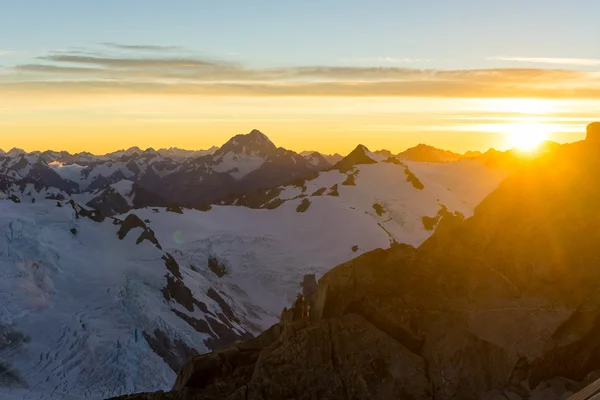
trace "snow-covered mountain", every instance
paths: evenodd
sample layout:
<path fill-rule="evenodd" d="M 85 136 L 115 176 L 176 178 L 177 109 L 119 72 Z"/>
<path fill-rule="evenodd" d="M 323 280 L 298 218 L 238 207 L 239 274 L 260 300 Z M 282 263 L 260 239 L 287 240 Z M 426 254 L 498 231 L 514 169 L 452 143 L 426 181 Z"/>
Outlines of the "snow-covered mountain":
<path fill-rule="evenodd" d="M 214 146 L 206 150 L 188 150 L 180 149 L 175 147 L 165 148 L 158 149 L 158 153 L 165 157 L 167 157 L 177 161 L 182 161 L 189 158 L 197 158 L 202 156 L 211 155 L 218 150 L 218 146 Z"/>
<path fill-rule="evenodd" d="M 291 151 L 277 147 L 261 132 L 255 130 L 245 135 L 237 135 L 217 150 L 194 152 L 171 148 L 163 152 L 152 149 L 142 150 L 138 146 L 96 157 L 89 153 L 72 154 L 52 151 L 26 153 L 14 149 L 0 157 L 0 175 L 14 179 L 18 185 L 5 195 L 28 196 L 23 190 L 25 184 L 33 183 L 38 187 L 53 187 L 72 195 L 84 204 L 97 207 L 101 204 L 112 204 L 101 208 L 104 213 L 125 209 L 118 204 L 129 204 L 133 207 L 150 206 L 164 206 L 171 203 L 193 207 L 201 207 L 232 194 L 240 194 L 253 189 L 275 186 L 308 176 L 329 166 L 321 160 L 307 159 Z M 130 199 L 121 198 L 123 194 L 110 188 L 122 181 L 134 182 Z"/>
<path fill-rule="evenodd" d="M 330 154 L 326 154 L 320 153 L 316 151 L 304 151 L 299 154 L 305 157 L 309 157 L 315 153 L 320 154 L 329 164 L 333 165 L 335 164 L 344 158 L 344 156 L 338 153 Z"/>
<path fill-rule="evenodd" d="M 278 320 L 282 308 L 293 301 L 306 274 L 315 274 L 317 278 L 332 267 L 373 249 L 403 243 L 418 245 L 431 235 L 440 219 L 450 214 L 461 217 L 472 215 L 475 206 L 511 172 L 502 165 L 489 165 L 478 159 L 449 163 L 418 163 L 373 153 L 359 145 L 351 154 L 328 170 L 297 178 L 291 185 L 276 185 L 239 196 L 229 205 L 213 205 L 200 210 L 176 207 L 139 207 L 111 218 L 80 205 L 99 199 L 113 200 L 113 213 L 134 204 L 141 190 L 135 180 L 128 179 L 120 168 L 133 160 L 137 164 L 143 155 L 112 162 L 111 175 L 120 170 L 126 178 L 89 192 L 75 193 L 23 184 L 22 179 L 0 174 L 0 190 L 20 195 L 0 202 L 0 354 L 0 360 L 7 377 L 0 389 L 0 398 L 79 399 L 98 399 L 126 393 L 166 389 L 171 386 L 178 368 L 193 354 L 210 350 L 259 332 Z M 219 154 L 178 164 L 177 171 L 166 175 L 171 179 L 186 171 L 187 176 L 227 176 L 234 183 L 242 170 L 248 173 L 240 181 L 252 177 L 269 178 L 270 164 L 289 169 L 306 158 L 271 145 L 269 140 L 256 133 L 230 141 Z M 223 172 L 214 172 L 213 165 L 221 165 Z M 60 168 L 41 163 L 54 172 Z M 163 160 L 159 154 L 147 159 Z M 154 171 L 154 164 L 142 164 Z"/>
<path fill-rule="evenodd" d="M 308 161 L 310 165 L 314 167 L 322 170 L 326 169 L 330 167 L 334 164 L 327 160 L 327 158 L 321 154 L 317 152 L 311 152 L 313 153 L 306 154 L 302 154 L 304 158 Z"/>

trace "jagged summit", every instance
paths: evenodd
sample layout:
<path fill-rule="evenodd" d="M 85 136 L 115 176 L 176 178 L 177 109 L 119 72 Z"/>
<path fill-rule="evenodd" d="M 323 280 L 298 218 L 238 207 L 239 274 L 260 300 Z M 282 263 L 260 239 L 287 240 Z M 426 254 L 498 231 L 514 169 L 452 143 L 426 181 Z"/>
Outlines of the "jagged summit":
<path fill-rule="evenodd" d="M 392 152 L 386 149 L 382 149 L 374 152 L 376 154 L 383 156 L 387 158 L 388 157 L 393 157 L 394 155 Z"/>
<path fill-rule="evenodd" d="M 335 164 L 333 168 L 338 169 L 342 171 L 352 169 L 355 165 L 366 164 L 373 164 L 379 162 L 384 157 L 371 152 L 365 145 L 359 144 L 353 151 L 340 161 L 336 164 Z"/>
<path fill-rule="evenodd" d="M 217 146 L 213 146 L 208 149 L 204 150 L 189 150 L 183 149 L 176 147 L 162 148 L 158 150 L 158 153 L 164 157 L 170 158 L 174 160 L 184 160 L 188 158 L 194 158 L 213 154 L 220 148 Z"/>
<path fill-rule="evenodd" d="M 248 134 L 239 134 L 233 137 L 214 153 L 217 158 L 228 153 L 242 154 L 260 156 L 264 157 L 274 152 L 278 149 L 267 136 L 258 130 L 254 129 Z"/>
<path fill-rule="evenodd" d="M 127 149 L 123 149 L 108 153 L 104 155 L 105 157 L 112 158 L 119 158 L 123 156 L 131 156 L 135 154 L 141 155 L 144 151 L 137 146 L 134 146 Z"/>
<path fill-rule="evenodd" d="M 314 153 L 318 153 L 322 155 L 328 162 L 329 164 L 334 165 L 340 161 L 344 158 L 344 156 L 338 153 L 331 154 L 327 154 L 323 153 L 313 150 L 309 150 L 307 151 L 303 151 L 299 154 L 304 157 L 310 156 Z"/>
<path fill-rule="evenodd" d="M 16 156 L 26 154 L 26 153 L 23 149 L 17 148 L 13 148 L 6 153 L 6 154 L 10 156 Z"/>
<path fill-rule="evenodd" d="M 332 162 L 331 164 L 321 153 L 317 152 L 313 152 L 308 154 L 302 155 L 308 162 L 311 166 L 316 167 L 322 168 L 324 169 L 332 166 Z"/>
<path fill-rule="evenodd" d="M 451 151 L 439 149 L 430 145 L 422 144 L 418 144 L 418 145 L 408 149 L 398 154 L 399 158 L 404 160 L 426 162 L 448 162 L 457 161 L 463 157 L 459 154 Z"/>

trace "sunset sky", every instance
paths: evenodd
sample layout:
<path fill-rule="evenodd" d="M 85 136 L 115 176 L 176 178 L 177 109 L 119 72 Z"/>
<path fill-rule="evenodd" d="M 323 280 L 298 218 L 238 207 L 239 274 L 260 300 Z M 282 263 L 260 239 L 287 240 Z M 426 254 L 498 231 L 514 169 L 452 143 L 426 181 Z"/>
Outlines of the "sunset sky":
<path fill-rule="evenodd" d="M 286 1 L 120 0 L 88 1 L 0 0 L 0 148 L 49 149 L 103 153 L 128 146 L 202 148 L 221 144 L 235 134 L 261 129 L 278 145 L 298 151 L 348 152 L 360 142 L 373 149 L 386 148 L 396 152 L 421 142 L 456 151 L 509 147 L 508 136 L 530 130 L 545 133 L 551 139 L 563 142 L 583 139 L 586 123 L 600 119 L 600 3 L 594 0 L 417 1 L 311 0 Z"/>

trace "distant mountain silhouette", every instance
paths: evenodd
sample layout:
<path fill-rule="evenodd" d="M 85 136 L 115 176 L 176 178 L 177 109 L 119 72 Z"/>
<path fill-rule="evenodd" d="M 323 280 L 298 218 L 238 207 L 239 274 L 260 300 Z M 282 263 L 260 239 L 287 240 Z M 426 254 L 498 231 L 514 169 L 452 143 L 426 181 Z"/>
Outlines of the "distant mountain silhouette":
<path fill-rule="evenodd" d="M 420 144 L 402 152 L 397 155 L 402 160 L 425 162 L 452 162 L 460 160 L 463 156 L 450 151 L 438 149 L 432 146 Z"/>

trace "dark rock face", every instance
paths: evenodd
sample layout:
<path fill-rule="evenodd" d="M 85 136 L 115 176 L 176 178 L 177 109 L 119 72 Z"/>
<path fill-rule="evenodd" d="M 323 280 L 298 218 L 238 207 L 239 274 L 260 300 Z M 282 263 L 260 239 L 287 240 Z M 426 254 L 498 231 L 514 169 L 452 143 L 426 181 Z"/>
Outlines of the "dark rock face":
<path fill-rule="evenodd" d="M 77 184 L 71 181 L 65 180 L 61 177 L 45 163 L 40 161 L 32 165 L 29 175 L 26 179 L 43 185 L 57 188 L 70 194 L 78 191 L 79 187 Z"/>
<path fill-rule="evenodd" d="M 302 294 L 306 300 L 306 301 L 310 303 L 311 299 L 318 289 L 318 284 L 316 280 L 315 274 L 308 274 L 304 276 L 303 281 L 301 285 L 303 290 L 302 289 Z"/>
<path fill-rule="evenodd" d="M 217 303 L 221 308 L 224 314 L 231 320 L 237 322 L 238 320 L 235 315 L 233 311 L 227 302 L 212 288 L 210 288 L 207 293 L 207 295 Z"/>
<path fill-rule="evenodd" d="M 178 339 L 172 341 L 167 334 L 158 329 L 157 329 L 151 334 L 143 331 L 143 335 L 149 345 L 156 354 L 158 354 L 173 371 L 178 372 L 185 364 L 189 358 L 199 353 L 195 350 L 190 348 L 182 341 Z"/>
<path fill-rule="evenodd" d="M 305 198 L 304 198 L 298 206 L 297 205 L 296 211 L 302 213 L 307 211 L 310 206 L 311 203 L 309 199 Z"/>
<path fill-rule="evenodd" d="M 337 169 L 341 172 L 344 173 L 352 169 L 354 166 L 362 164 L 373 164 L 378 162 L 367 155 L 368 150 L 364 145 L 360 145 L 343 159 L 333 166 L 333 169 Z"/>
<path fill-rule="evenodd" d="M 363 399 L 430 399 L 430 386 L 424 377 L 425 364 L 423 359 L 409 352 L 391 338 L 375 329 L 367 321 L 356 315 L 347 315 L 343 317 L 314 323 L 304 320 L 276 325 L 255 339 L 242 342 L 220 352 L 194 357 L 181 371 L 173 389 L 185 398 L 212 399 Z M 379 346 L 372 348 L 371 342 L 377 342 Z M 278 360 L 287 360 L 282 365 Z"/>
<path fill-rule="evenodd" d="M 104 216 L 112 216 L 116 214 L 123 214 L 130 210 L 131 208 L 127 202 L 119 192 L 112 188 L 109 187 L 96 197 L 88 202 L 86 206 L 100 211 Z"/>
<path fill-rule="evenodd" d="M 99 175 L 89 184 L 88 190 L 94 190 L 103 188 L 110 185 L 118 182 L 126 178 L 121 171 L 118 171 L 107 177 L 101 176 L 103 175 Z M 85 171 L 88 169 L 84 170 Z"/>
<path fill-rule="evenodd" d="M 103 222 L 105 219 L 104 215 L 100 211 L 96 210 L 88 210 L 78 205 L 74 200 L 71 200 L 67 203 L 74 209 L 76 219 L 82 217 L 90 219 L 96 222 Z M 61 204 L 59 201 L 57 204 Z"/>
<path fill-rule="evenodd" d="M 122 223 L 120 228 L 117 234 L 120 240 L 124 239 L 131 230 L 138 227 L 141 228 L 145 228 L 146 226 L 144 222 L 135 214 L 129 214 Z"/>
<path fill-rule="evenodd" d="M 305 320 L 308 316 L 308 308 L 305 297 L 299 294 L 290 309 L 284 308 L 280 317 L 280 322 L 291 322 Z"/>
<path fill-rule="evenodd" d="M 208 260 L 208 268 L 216 275 L 220 278 L 221 278 L 227 274 L 227 269 L 225 265 L 226 264 L 221 263 L 216 257 L 209 257 Z"/>
<path fill-rule="evenodd" d="M 600 143 L 600 122 L 593 122 L 587 126 L 587 133 L 586 140 L 591 142 Z"/>
<path fill-rule="evenodd" d="M 171 204 L 166 207 L 166 211 L 180 214 L 183 214 L 183 209 L 182 211 L 181 207 L 175 204 Z"/>
<path fill-rule="evenodd" d="M 146 240 L 147 240 L 156 246 L 157 248 L 162 249 L 162 247 L 156 238 L 154 233 L 137 215 L 133 214 L 129 214 L 124 221 L 120 222 L 121 227 L 117 233 L 117 235 L 121 241 L 124 239 L 132 229 L 137 228 L 143 229 L 143 231 L 137 239 L 135 244 L 139 244 Z"/>
<path fill-rule="evenodd" d="M 385 210 L 383 206 L 377 203 L 376 203 L 372 206 L 377 215 L 381 217 L 382 216 L 384 215 L 386 211 Z"/>
<path fill-rule="evenodd" d="M 411 183 L 413 187 L 419 190 L 425 189 L 423 184 L 417 177 L 408 167 L 409 166 L 405 166 L 405 173 L 407 177 L 407 181 Z"/>

